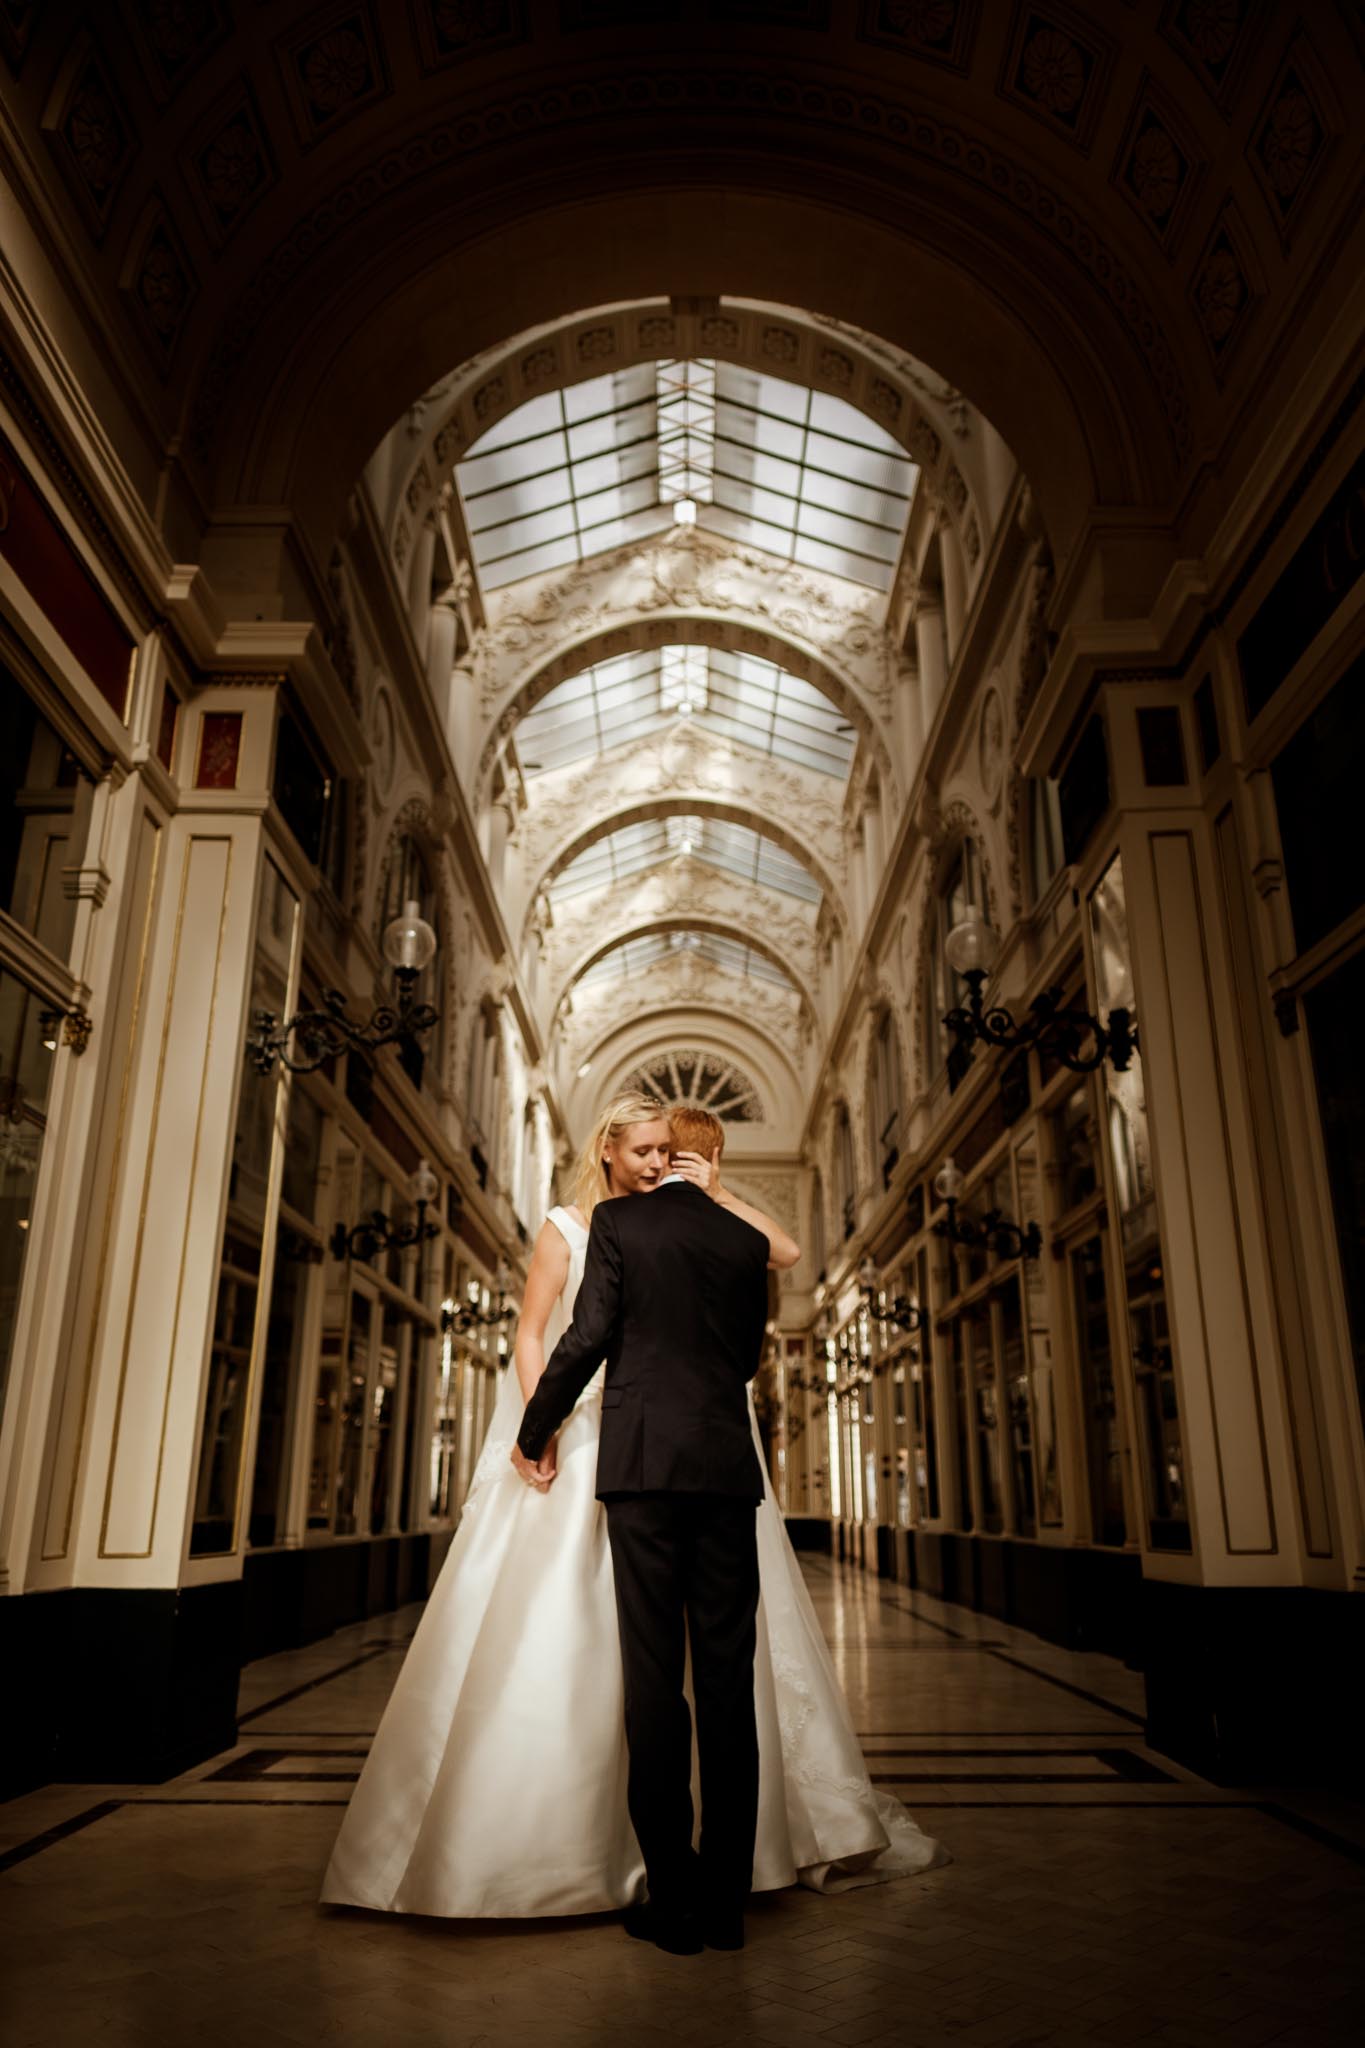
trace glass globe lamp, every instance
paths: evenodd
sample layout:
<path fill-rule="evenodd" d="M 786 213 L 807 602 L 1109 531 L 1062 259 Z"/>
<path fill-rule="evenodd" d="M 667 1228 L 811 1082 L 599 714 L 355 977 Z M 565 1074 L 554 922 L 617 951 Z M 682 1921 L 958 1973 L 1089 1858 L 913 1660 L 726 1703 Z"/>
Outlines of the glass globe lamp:
<path fill-rule="evenodd" d="M 421 916 L 420 905 L 416 899 L 409 899 L 404 906 L 403 912 L 387 926 L 382 936 L 382 949 L 389 964 L 401 974 L 417 975 L 428 965 L 435 953 L 437 942 L 433 927 Z"/>
<path fill-rule="evenodd" d="M 1000 953 L 1000 938 L 983 918 L 971 917 L 954 927 L 948 934 L 944 943 L 945 956 L 952 971 L 965 978 L 977 973 L 988 977 Z"/>
<path fill-rule="evenodd" d="M 413 1200 L 422 1206 L 429 1205 L 439 1193 L 439 1182 L 436 1175 L 425 1158 L 421 1158 L 412 1176 L 410 1190 Z"/>
<path fill-rule="evenodd" d="M 934 1182 L 934 1189 L 939 1198 L 946 1202 L 954 1202 L 958 1199 L 964 1180 L 964 1175 L 957 1166 L 953 1158 L 949 1156 L 936 1176 Z"/>

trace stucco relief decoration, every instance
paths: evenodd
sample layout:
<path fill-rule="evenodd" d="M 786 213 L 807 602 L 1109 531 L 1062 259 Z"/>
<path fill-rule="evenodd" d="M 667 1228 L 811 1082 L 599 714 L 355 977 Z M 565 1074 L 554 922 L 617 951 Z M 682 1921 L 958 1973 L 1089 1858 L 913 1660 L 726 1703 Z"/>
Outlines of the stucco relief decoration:
<path fill-rule="evenodd" d="M 625 647 L 630 623 L 658 620 L 660 635 L 705 639 L 685 616 L 665 623 L 662 614 L 707 614 L 738 632 L 743 625 L 770 626 L 777 636 L 765 656 L 817 682 L 864 725 L 890 722 L 895 692 L 904 685 L 910 666 L 887 639 L 872 593 L 849 601 L 849 586 L 819 572 L 786 565 L 775 571 L 771 558 L 680 527 L 656 541 L 621 549 L 489 596 L 487 626 L 460 667 L 480 691 L 480 709 L 491 726 L 478 773 L 483 787 L 499 745 L 498 721 L 512 711 L 519 718 L 557 681 L 613 651 L 606 636 L 619 621 Z M 875 734 L 875 750 L 884 781 L 894 795 L 896 780 L 884 740 Z M 586 651 L 583 659 L 573 658 L 575 644 Z"/>
<path fill-rule="evenodd" d="M 137 0 L 131 11 L 138 37 L 148 56 L 154 84 L 162 100 L 175 90 L 206 60 L 231 27 L 229 10 L 222 0 Z"/>
<path fill-rule="evenodd" d="M 528 939 L 537 926 L 546 934 L 545 957 L 549 977 L 557 981 L 574 965 L 615 937 L 678 920 L 712 920 L 734 927 L 737 938 L 755 938 L 778 953 L 801 981 L 810 981 L 814 947 L 814 917 L 791 908 L 791 900 L 769 889 L 710 868 L 693 859 L 674 857 L 657 869 L 624 879 L 588 896 L 564 901 L 553 920 L 539 916 L 539 906 L 549 902 L 541 893 L 533 903 L 527 928 Z"/>
<path fill-rule="evenodd" d="M 902 102 L 870 92 L 850 93 L 782 75 L 770 67 L 747 74 L 744 83 L 755 117 L 799 103 L 807 127 L 883 136 L 910 161 L 924 159 L 990 190 L 1086 277 L 1142 353 L 1177 455 L 1190 448 L 1189 406 L 1183 378 L 1159 317 L 1108 240 L 1029 167 L 917 109 L 913 121 Z M 524 129 L 546 135 L 603 118 L 603 92 L 589 83 L 573 95 L 524 93 L 484 103 L 478 113 L 444 117 L 331 189 L 291 225 L 224 315 L 196 387 L 187 441 L 194 452 L 207 461 L 224 413 L 226 392 L 280 296 L 379 200 L 392 201 L 407 188 L 424 185 L 443 165 L 469 158 L 491 136 Z M 662 70 L 632 81 L 638 109 L 677 104 L 680 89 L 703 107 L 731 97 L 733 81 L 696 70 L 679 73 Z M 738 323 L 716 315 L 729 332 L 705 353 L 733 347 L 739 338 Z M 841 333 L 855 330 L 824 316 L 815 323 Z"/>
<path fill-rule="evenodd" d="M 410 512 L 416 515 L 419 508 L 431 491 L 431 482 L 424 462 L 420 462 L 409 482 L 405 495 L 407 505 Z"/>
<path fill-rule="evenodd" d="M 977 10 L 970 0 L 866 0 L 862 10 L 861 36 L 866 40 L 912 50 L 918 55 L 959 69 L 968 68 L 971 35 Z"/>
<path fill-rule="evenodd" d="M 238 98 L 214 129 L 207 143 L 194 152 L 190 161 L 201 205 L 211 230 L 219 240 L 236 227 L 274 181 L 274 170 L 262 122 L 249 90 Z"/>
<path fill-rule="evenodd" d="M 962 536 L 964 550 L 969 566 L 975 567 L 981 556 L 981 540 L 980 529 L 975 514 L 971 514 L 964 528 Z"/>
<path fill-rule="evenodd" d="M 902 409 L 902 395 L 894 386 L 884 379 L 873 379 L 868 392 L 868 406 L 871 413 L 890 429 L 899 420 Z"/>
<path fill-rule="evenodd" d="M 372 758 L 371 770 L 373 795 L 377 806 L 386 801 L 392 789 L 396 762 L 396 737 L 394 711 L 390 694 L 386 684 L 381 680 L 375 686 L 368 727 Z"/>
<path fill-rule="evenodd" d="M 1268 107 L 1254 133 L 1249 155 L 1279 228 L 1283 231 L 1297 210 L 1326 151 L 1328 125 L 1313 85 L 1306 52 L 1301 51 L 1283 68 L 1271 92 Z"/>
<path fill-rule="evenodd" d="M 737 347 L 740 339 L 739 323 L 728 316 L 710 316 L 701 321 L 701 338 L 704 346 L 715 351 L 728 351 Z"/>
<path fill-rule="evenodd" d="M 512 43 L 523 39 L 518 7 L 510 0 L 419 0 L 412 10 L 425 65 L 429 70 L 464 59 L 475 49 Z"/>
<path fill-rule="evenodd" d="M 790 330 L 775 325 L 766 327 L 763 331 L 761 344 L 763 354 L 773 361 L 788 365 L 796 363 L 799 350 L 798 336 Z"/>
<path fill-rule="evenodd" d="M 1167 104 L 1148 82 L 1139 97 L 1120 155 L 1115 183 L 1162 247 L 1170 249 L 1200 180 L 1193 147 L 1187 140 Z"/>
<path fill-rule="evenodd" d="M 118 104 L 114 89 L 101 57 L 86 38 L 80 47 L 67 92 L 53 120 L 46 122 L 49 143 L 98 240 L 102 237 L 124 176 L 135 153 L 132 127 Z"/>
<path fill-rule="evenodd" d="M 387 80 L 377 40 L 367 9 L 355 8 L 339 13 L 321 32 L 309 33 L 286 45 L 282 66 L 290 104 L 302 140 L 307 143 L 331 132 L 386 93 Z"/>
<path fill-rule="evenodd" d="M 651 967 L 639 981 L 624 980 L 595 983 L 575 990 L 571 1009 L 567 1006 L 559 1013 L 566 1018 L 569 1061 L 578 1062 L 610 1032 L 642 1015 L 663 1020 L 671 1010 L 694 1010 L 726 1017 L 742 1016 L 746 1025 L 768 1038 L 796 1065 L 801 1065 L 802 1040 L 798 999 L 769 984 L 755 982 L 700 963 L 694 953 L 682 952 Z"/>
<path fill-rule="evenodd" d="M 660 315 L 650 315 L 641 319 L 638 328 L 638 344 L 641 349 L 665 352 L 672 350 L 676 345 L 676 323 L 672 316 Z"/>
<path fill-rule="evenodd" d="M 1000 87 L 1004 96 L 1055 127 L 1083 148 L 1088 148 L 1099 114 L 1112 48 L 1107 42 L 1083 34 L 1068 12 L 1060 8 L 1044 10 L 1025 7 L 1019 17 Z"/>
<path fill-rule="evenodd" d="M 553 347 L 545 346 L 531 351 L 522 359 L 521 367 L 522 379 L 528 389 L 536 389 L 552 383 L 557 375 L 558 369 L 557 355 Z"/>
<path fill-rule="evenodd" d="M 1195 312 L 1215 364 L 1221 364 L 1242 332 L 1253 300 L 1252 288 L 1239 244 L 1232 227 L 1233 212 L 1230 206 L 1219 220 L 1196 269 L 1192 290 Z"/>
<path fill-rule="evenodd" d="M 585 330 L 577 339 L 577 354 L 580 362 L 594 362 L 608 359 L 616 355 L 616 336 L 613 327 L 601 325 Z"/>
<path fill-rule="evenodd" d="M 983 790 L 991 807 L 995 809 L 1001 793 L 1005 753 L 1005 722 L 1003 701 L 999 689 L 993 685 L 985 694 L 982 702 L 978 734 L 978 769 Z"/>
<path fill-rule="evenodd" d="M 485 423 L 506 404 L 507 388 L 504 380 L 500 375 L 489 379 L 474 392 L 472 402 L 475 419 L 481 423 Z"/>
<path fill-rule="evenodd" d="M 159 202 L 154 202 L 144 221 L 124 290 L 136 314 L 142 333 L 165 371 L 169 363 L 196 291 L 195 279 L 168 217 Z"/>
<path fill-rule="evenodd" d="M 1242 36 L 1251 12 L 1250 0 L 1178 0 L 1169 13 L 1166 32 L 1217 100 L 1225 98 L 1235 83 L 1235 72 L 1240 65 Z"/>

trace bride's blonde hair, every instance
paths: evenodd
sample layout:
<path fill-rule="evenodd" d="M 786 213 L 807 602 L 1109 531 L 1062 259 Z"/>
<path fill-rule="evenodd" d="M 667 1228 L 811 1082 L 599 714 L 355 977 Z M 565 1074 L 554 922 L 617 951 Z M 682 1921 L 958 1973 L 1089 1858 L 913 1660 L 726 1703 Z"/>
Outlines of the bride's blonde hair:
<path fill-rule="evenodd" d="M 602 1150 L 607 1143 L 618 1141 L 632 1125 L 667 1119 L 667 1110 L 660 1101 L 641 1092 L 629 1092 L 619 1096 L 608 1103 L 599 1117 L 591 1135 L 578 1160 L 573 1183 L 572 1200 L 587 1221 L 598 1201 L 610 1195 L 611 1189 Z"/>

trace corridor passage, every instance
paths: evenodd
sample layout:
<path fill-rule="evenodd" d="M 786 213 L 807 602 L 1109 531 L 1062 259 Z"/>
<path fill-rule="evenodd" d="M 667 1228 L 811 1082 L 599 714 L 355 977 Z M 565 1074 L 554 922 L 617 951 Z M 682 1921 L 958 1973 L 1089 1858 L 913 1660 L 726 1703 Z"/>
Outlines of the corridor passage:
<path fill-rule="evenodd" d="M 807 1573 L 878 1782 L 896 1791 L 956 1858 L 931 1875 L 826 1899 L 796 1890 L 755 1902 L 745 1952 L 674 1960 L 628 1940 L 614 1922 L 456 1923 L 320 1908 L 315 1897 L 337 1824 L 419 1612 L 413 1607 L 246 1669 L 238 1746 L 169 1784 L 151 1787 L 52 1786 L 0 1807 L 3 2037 L 9 2048 L 383 2048 L 628 2047 L 651 2043 L 983 2044 L 983 2048 L 1102 2043 L 1356 2043 L 1365 1988 L 1365 1837 L 1358 1812 L 1266 1791 L 1224 1791 L 1186 1773 L 1142 1744 L 1140 1680 L 1109 1658 L 1076 1655 L 898 1586 L 816 1559 Z"/>

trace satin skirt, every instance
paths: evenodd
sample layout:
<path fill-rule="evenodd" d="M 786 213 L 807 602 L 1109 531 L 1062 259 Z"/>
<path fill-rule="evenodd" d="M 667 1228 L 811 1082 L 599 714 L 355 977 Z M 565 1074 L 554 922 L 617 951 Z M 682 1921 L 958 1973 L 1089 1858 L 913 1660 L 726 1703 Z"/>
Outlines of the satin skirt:
<path fill-rule="evenodd" d="M 585 1914 L 617 1909 L 644 1896 L 644 1868 L 627 1809 L 622 1673 L 605 1510 L 594 1497 L 601 1386 L 592 1387 L 560 1432 L 558 1477 L 546 1495 L 528 1489 L 509 1464 L 516 1417 L 500 1402 L 458 1529 L 396 1682 L 337 1839 L 321 1892 L 324 1902 L 451 1917 L 532 1917 Z M 773 1891 L 798 1881 L 827 1892 L 916 1873 L 950 1860 L 898 1803 L 871 1787 L 838 1681 L 770 1486 L 756 1516 L 761 1587 L 755 1681 L 760 1750 L 760 1797 L 753 1889 Z"/>

